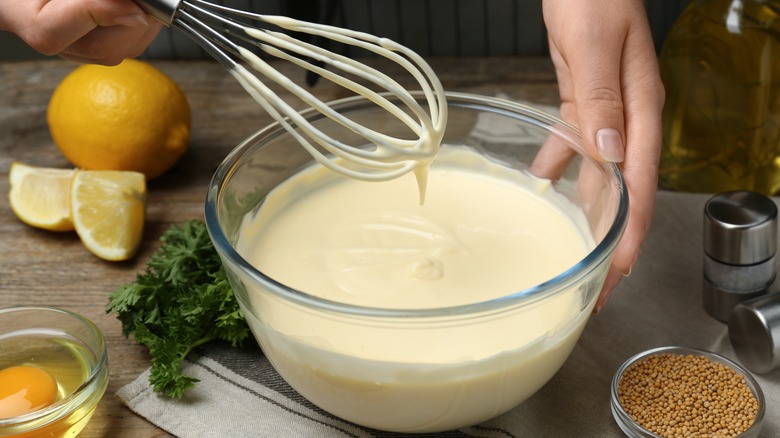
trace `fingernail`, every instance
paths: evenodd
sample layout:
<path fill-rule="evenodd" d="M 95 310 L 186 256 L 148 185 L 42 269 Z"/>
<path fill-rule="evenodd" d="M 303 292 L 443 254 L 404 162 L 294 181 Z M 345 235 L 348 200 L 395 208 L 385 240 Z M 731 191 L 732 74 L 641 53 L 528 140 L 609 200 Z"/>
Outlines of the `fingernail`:
<path fill-rule="evenodd" d="M 602 158 L 610 162 L 622 162 L 624 159 L 624 148 L 622 139 L 620 134 L 616 129 L 610 128 L 603 128 L 597 131 L 596 145 Z"/>
<path fill-rule="evenodd" d="M 603 299 L 601 298 L 600 297 L 594 308 L 591 314 L 595 315 L 599 314 L 604 308 L 606 305 L 608 301 L 609 297 Z M 610 294 L 611 296 L 611 291 Z"/>
<path fill-rule="evenodd" d="M 148 26 L 148 22 L 145 16 L 140 14 L 134 14 L 130 15 L 126 15 L 114 17 L 114 23 L 117 25 L 121 25 L 125 26 L 132 27 Z"/>
<path fill-rule="evenodd" d="M 597 302 L 592 312 L 594 314 L 599 314 L 607 304 L 614 290 L 614 286 L 610 289 L 601 291 L 601 296 L 597 300 Z"/>
<path fill-rule="evenodd" d="M 600 293 L 600 295 L 597 299 L 597 301 L 592 311 L 592 314 L 596 314 L 600 313 L 608 301 L 612 293 L 612 290 L 603 289 Z"/>
<path fill-rule="evenodd" d="M 621 273 L 624 278 L 630 276 L 637 262 L 639 254 L 637 254 L 639 253 L 635 254 L 628 267 L 628 268 L 627 272 L 621 272 Z"/>

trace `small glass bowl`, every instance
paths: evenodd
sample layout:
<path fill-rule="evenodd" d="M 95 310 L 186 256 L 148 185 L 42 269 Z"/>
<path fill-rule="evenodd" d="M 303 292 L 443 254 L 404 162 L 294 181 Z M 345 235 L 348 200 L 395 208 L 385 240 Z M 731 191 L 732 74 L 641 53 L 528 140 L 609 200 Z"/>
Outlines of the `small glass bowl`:
<path fill-rule="evenodd" d="M 619 367 L 612 380 L 610 397 L 611 401 L 611 409 L 616 422 L 623 432 L 630 438 L 663 438 L 658 435 L 644 428 L 631 417 L 623 408 L 619 401 L 618 394 L 618 388 L 624 373 L 633 365 L 645 358 L 652 356 L 666 354 L 688 355 L 703 356 L 713 362 L 723 364 L 745 378 L 745 382 L 756 398 L 760 409 L 752 426 L 738 437 L 741 438 L 751 438 L 758 437 L 762 425 L 765 412 L 765 399 L 759 384 L 747 370 L 738 364 L 718 354 L 708 351 L 693 348 L 676 346 L 668 346 L 651 349 L 637 354 L 629 359 Z"/>
<path fill-rule="evenodd" d="M 58 381 L 59 400 L 39 410 L 9 418 L 0 418 L 0 436 L 35 437 L 55 438 L 76 436 L 88 423 L 108 384 L 108 360 L 105 339 L 97 326 L 87 319 L 70 311 L 47 307 L 13 307 L 0 310 L 0 369 L 18 365 L 34 365 L 46 370 Z"/>

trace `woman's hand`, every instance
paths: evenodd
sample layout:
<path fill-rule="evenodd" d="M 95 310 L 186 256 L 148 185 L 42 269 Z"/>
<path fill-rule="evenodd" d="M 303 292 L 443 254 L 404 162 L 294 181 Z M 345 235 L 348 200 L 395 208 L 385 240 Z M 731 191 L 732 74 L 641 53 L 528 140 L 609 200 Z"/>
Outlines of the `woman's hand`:
<path fill-rule="evenodd" d="M 620 163 L 629 193 L 629 219 L 626 231 L 617 249 L 604 286 L 595 309 L 596 313 L 603 307 L 621 278 L 629 274 L 637 261 L 640 248 L 651 222 L 657 185 L 658 162 L 662 140 L 661 115 L 664 99 L 664 92 L 659 73 L 656 53 L 649 28 L 643 2 L 639 0 L 544 0 L 543 6 L 545 22 L 548 30 L 550 49 L 560 88 L 562 118 L 580 128 L 586 146 L 592 154 L 602 160 Z"/>
<path fill-rule="evenodd" d="M 79 62 L 109 65 L 116 65 L 125 58 L 139 56 L 157 35 L 162 25 L 149 17 L 137 4 L 130 0 L 0 0 L 0 30 L 6 30 L 15 33 L 31 47 L 41 53 L 49 56 L 56 55 Z"/>

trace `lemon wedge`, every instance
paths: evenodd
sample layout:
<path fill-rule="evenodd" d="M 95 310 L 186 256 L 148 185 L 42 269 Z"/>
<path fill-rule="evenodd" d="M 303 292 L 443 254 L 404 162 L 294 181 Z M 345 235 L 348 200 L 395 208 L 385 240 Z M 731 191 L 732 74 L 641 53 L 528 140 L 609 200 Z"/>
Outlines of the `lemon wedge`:
<path fill-rule="evenodd" d="M 12 162 L 9 172 L 10 189 L 9 194 L 9 203 L 12 210 L 20 220 L 31 226 L 54 231 L 69 231 L 75 229 L 71 220 L 70 193 L 71 181 L 75 171 L 71 169 L 57 169 L 32 166 L 18 162 Z"/>
<path fill-rule="evenodd" d="M 125 260 L 131 258 L 139 248 L 143 233 L 147 192 L 144 174 L 132 171 L 76 171 L 71 183 L 71 211 L 74 228 L 87 249 L 100 258 L 113 261 Z"/>

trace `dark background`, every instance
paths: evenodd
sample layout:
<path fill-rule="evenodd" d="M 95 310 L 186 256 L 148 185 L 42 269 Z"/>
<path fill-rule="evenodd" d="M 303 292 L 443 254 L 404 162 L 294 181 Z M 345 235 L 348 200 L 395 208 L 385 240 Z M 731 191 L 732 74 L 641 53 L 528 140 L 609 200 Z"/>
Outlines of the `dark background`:
<path fill-rule="evenodd" d="M 545 56 L 548 49 L 542 17 L 541 0 L 221 0 L 211 0 L 226 6 L 263 13 L 287 15 L 312 21 L 326 22 L 387 37 L 407 46 L 424 56 Z M 165 29 L 142 57 L 149 59 L 207 59 L 207 55 L 178 30 Z M 658 52 L 669 29 L 690 0 L 645 0 L 646 7 L 656 47 Z M 16 36 L 7 32 L 0 32 L 0 61 L 16 61 L 46 58 L 28 47 Z"/>

